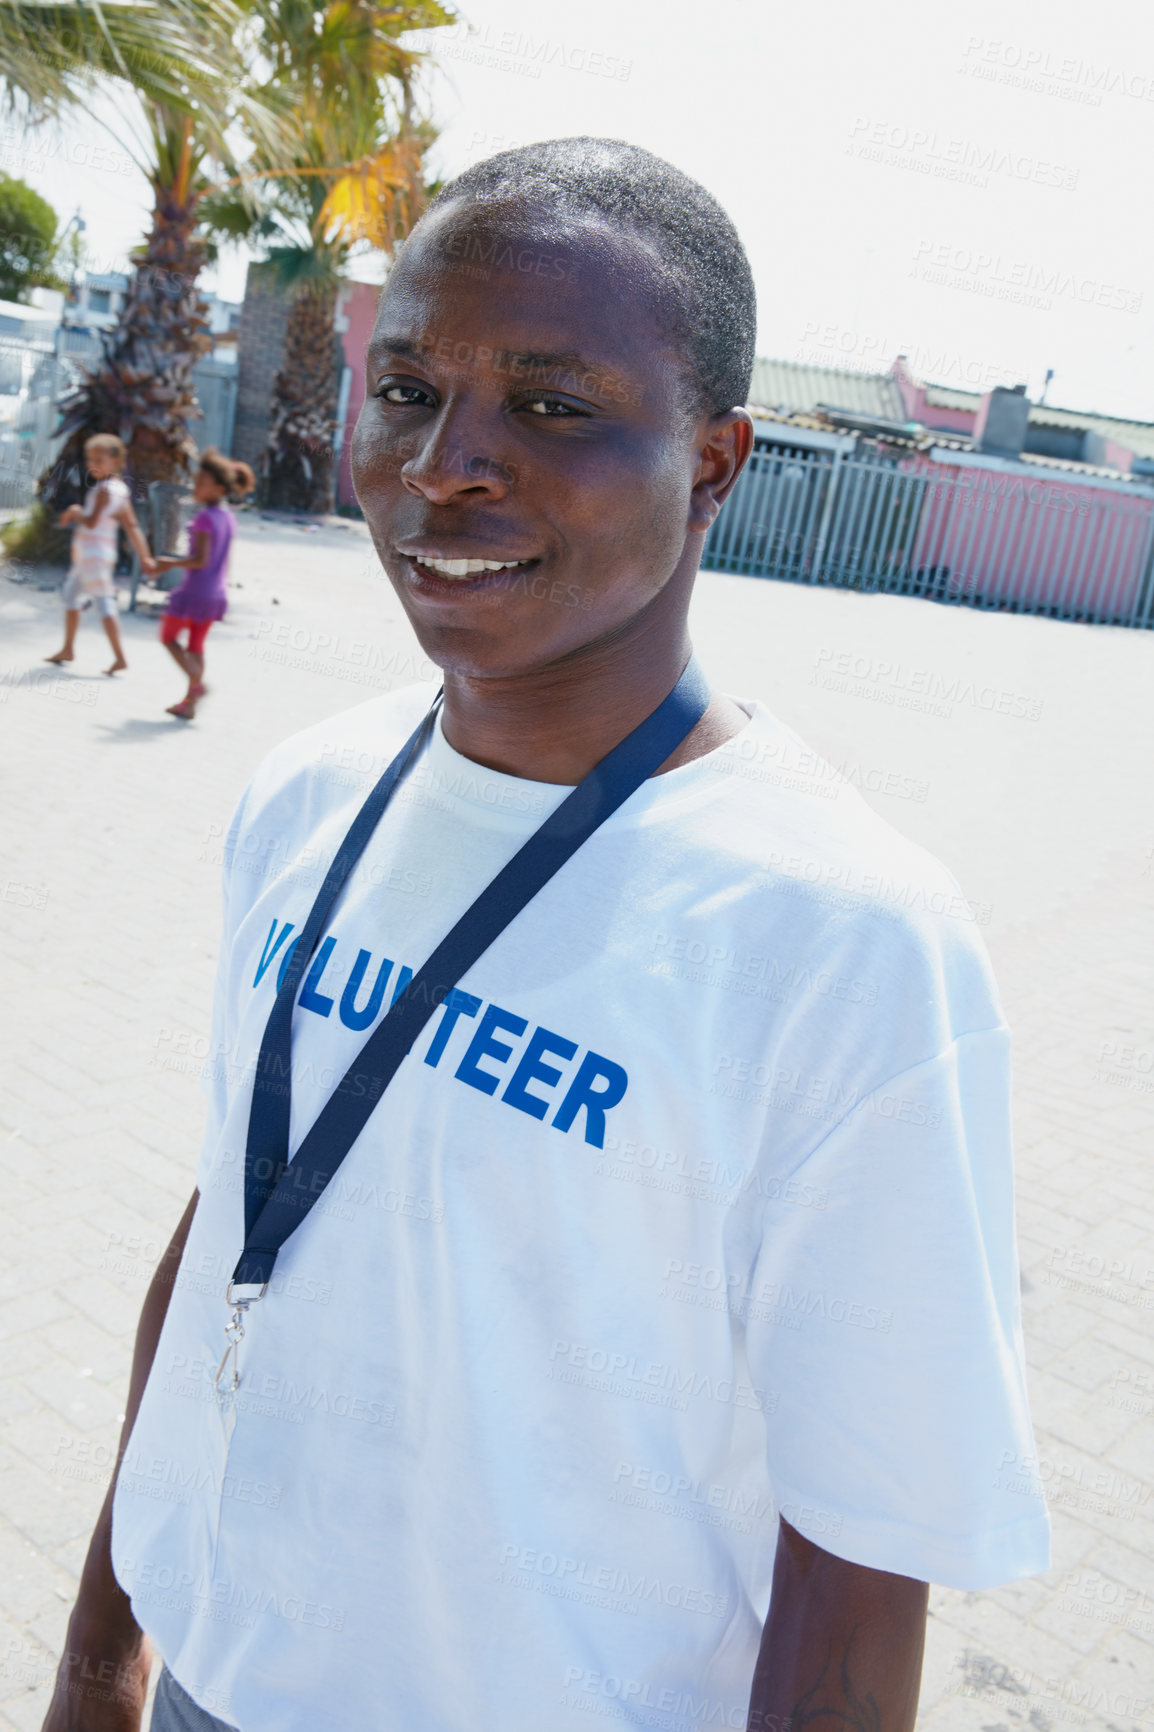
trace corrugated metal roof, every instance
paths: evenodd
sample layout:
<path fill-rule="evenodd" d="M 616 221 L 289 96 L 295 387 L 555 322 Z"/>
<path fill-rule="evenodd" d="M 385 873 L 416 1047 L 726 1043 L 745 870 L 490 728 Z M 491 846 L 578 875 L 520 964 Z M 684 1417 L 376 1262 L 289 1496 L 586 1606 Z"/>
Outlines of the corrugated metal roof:
<path fill-rule="evenodd" d="M 1075 476 L 1094 477 L 1130 483 L 1132 478 L 1136 485 L 1149 486 L 1149 478 L 1131 476 L 1112 467 L 1090 465 L 1077 460 L 1057 458 L 1035 453 L 1023 452 L 1017 460 L 1027 466 L 1065 471 Z M 923 448 L 967 452 L 974 452 L 970 437 L 931 431 L 925 434 L 920 442 Z"/>
<path fill-rule="evenodd" d="M 1146 423 L 1087 412 L 1074 411 L 1047 405 L 1031 405 L 1029 416 L 1030 424 L 1064 429 L 1091 430 L 1116 441 L 1140 455 L 1154 457 L 1154 423 Z M 926 385 L 926 406 L 976 412 L 980 404 L 980 395 L 937 385 Z"/>
<path fill-rule="evenodd" d="M 976 412 L 980 404 L 980 394 L 938 385 L 927 384 L 925 388 L 925 400 L 927 405 L 941 408 Z"/>
<path fill-rule="evenodd" d="M 748 407 L 773 414 L 811 415 L 820 406 L 906 424 L 905 407 L 895 382 L 886 374 L 822 367 L 799 362 L 760 357 L 755 360 Z M 1030 405 L 1030 424 L 1065 429 L 1090 429 L 1120 443 L 1140 456 L 1154 459 L 1154 424 L 1042 405 Z M 977 412 L 981 394 L 929 383 L 925 388 L 927 407 Z M 1042 458 L 1037 454 L 1026 454 L 1028 459 L 1057 465 L 1068 460 Z M 1093 466 L 1074 463 L 1073 468 L 1092 473 Z M 1114 470 L 1101 470 L 1102 474 L 1116 474 Z"/>
<path fill-rule="evenodd" d="M 785 410 L 810 411 L 820 403 L 843 410 L 901 421 L 905 420 L 904 405 L 894 382 L 885 374 L 829 368 L 770 358 L 757 358 L 754 365 L 748 406 Z"/>
<path fill-rule="evenodd" d="M 1142 456 L 1154 456 L 1154 424 L 1138 422 L 1096 414 L 1066 410 L 1045 405 L 1031 407 L 1029 421 L 1034 424 L 1059 428 L 1090 429 L 1127 447 Z"/>
<path fill-rule="evenodd" d="M 1047 468 L 1061 469 L 1076 475 L 1088 475 L 1117 480 L 1130 481 L 1129 475 L 1113 467 L 1092 465 L 1078 461 L 1047 456 L 1036 453 L 1023 452 L 1021 459 L 1026 464 Z"/>

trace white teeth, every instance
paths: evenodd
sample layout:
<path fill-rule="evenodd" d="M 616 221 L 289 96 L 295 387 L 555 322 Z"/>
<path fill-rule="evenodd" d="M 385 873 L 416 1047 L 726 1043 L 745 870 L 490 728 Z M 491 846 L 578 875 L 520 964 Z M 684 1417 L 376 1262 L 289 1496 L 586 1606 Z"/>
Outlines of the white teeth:
<path fill-rule="evenodd" d="M 417 562 L 438 574 L 451 578 L 461 578 L 483 572 L 491 572 L 511 568 L 529 562 L 525 560 L 509 560 L 493 561 L 474 559 L 461 559 L 439 560 L 431 558 L 420 557 Z"/>

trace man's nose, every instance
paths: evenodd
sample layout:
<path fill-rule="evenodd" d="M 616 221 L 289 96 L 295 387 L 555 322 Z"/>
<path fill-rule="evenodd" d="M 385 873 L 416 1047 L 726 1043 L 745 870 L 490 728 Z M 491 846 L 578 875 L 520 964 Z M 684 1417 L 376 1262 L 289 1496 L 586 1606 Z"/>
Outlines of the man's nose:
<path fill-rule="evenodd" d="M 496 454 L 495 429 L 489 428 L 476 416 L 443 412 L 401 467 L 401 480 L 407 490 L 439 505 L 466 499 L 476 502 L 505 498 L 515 480 L 515 469 Z"/>

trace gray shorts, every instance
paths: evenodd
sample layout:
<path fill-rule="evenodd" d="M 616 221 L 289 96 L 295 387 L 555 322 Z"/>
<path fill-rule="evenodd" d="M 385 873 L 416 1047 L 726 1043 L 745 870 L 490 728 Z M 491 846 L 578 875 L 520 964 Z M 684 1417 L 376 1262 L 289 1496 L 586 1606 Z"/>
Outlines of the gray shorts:
<path fill-rule="evenodd" d="M 218 1719 L 200 1707 L 173 1677 L 164 1665 L 157 1685 L 150 1724 L 150 1732 L 237 1732 L 230 1723 Z"/>
<path fill-rule="evenodd" d="M 65 579 L 62 592 L 62 601 L 66 610 L 81 610 L 87 599 L 91 601 L 100 617 L 115 617 L 118 611 L 117 596 L 111 575 L 112 567 L 101 564 L 74 563 Z"/>

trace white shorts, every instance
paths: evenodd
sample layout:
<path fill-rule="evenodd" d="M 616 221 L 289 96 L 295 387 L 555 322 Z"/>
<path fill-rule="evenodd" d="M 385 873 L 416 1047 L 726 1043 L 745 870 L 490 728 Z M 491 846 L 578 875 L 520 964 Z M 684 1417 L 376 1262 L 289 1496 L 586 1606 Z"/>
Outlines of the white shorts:
<path fill-rule="evenodd" d="M 109 565 L 103 561 L 82 561 L 73 563 L 65 579 L 62 592 L 63 605 L 67 611 L 79 610 L 87 599 L 92 601 L 100 617 L 115 617 L 118 611 L 117 597 Z"/>

